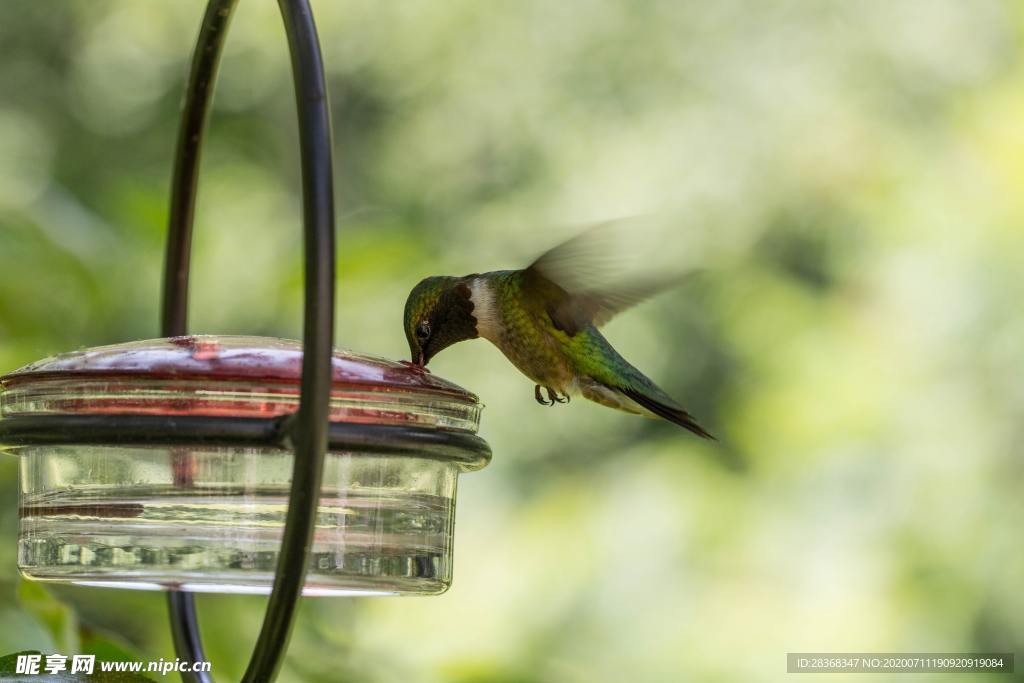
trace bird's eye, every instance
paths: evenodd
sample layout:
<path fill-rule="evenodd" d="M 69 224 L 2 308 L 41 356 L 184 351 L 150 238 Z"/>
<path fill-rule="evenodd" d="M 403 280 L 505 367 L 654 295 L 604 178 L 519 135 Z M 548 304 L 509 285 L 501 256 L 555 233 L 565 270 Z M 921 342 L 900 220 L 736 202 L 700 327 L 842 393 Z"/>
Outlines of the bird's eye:
<path fill-rule="evenodd" d="M 415 330 L 415 334 L 417 338 L 422 341 L 428 339 L 431 333 L 431 329 L 430 325 L 428 321 L 425 320 L 420 322 L 417 326 Z"/>

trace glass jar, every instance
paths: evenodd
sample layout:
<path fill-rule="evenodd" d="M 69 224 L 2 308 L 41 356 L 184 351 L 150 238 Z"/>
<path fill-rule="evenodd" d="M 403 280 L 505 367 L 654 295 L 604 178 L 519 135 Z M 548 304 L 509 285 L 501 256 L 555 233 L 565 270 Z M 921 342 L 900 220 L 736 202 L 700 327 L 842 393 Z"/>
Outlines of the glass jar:
<path fill-rule="evenodd" d="M 300 342 L 251 337 L 188 336 L 94 348 L 45 359 L 0 378 L 0 447 L 20 457 L 19 570 L 30 579 L 119 587 L 203 591 L 268 593 L 272 583 L 287 505 L 293 461 L 292 451 L 285 445 L 220 443 L 215 428 L 182 440 L 131 438 L 119 432 L 157 418 L 163 426 L 201 416 L 229 420 L 237 426 L 282 424 L 298 407 L 302 351 Z M 335 351 L 330 407 L 331 439 L 325 462 L 319 508 L 304 595 L 437 594 L 447 590 L 452 580 L 452 538 L 458 473 L 482 468 L 491 458 L 485 443 L 475 436 L 482 407 L 474 395 L 417 367 L 344 351 Z M 76 440 L 60 431 L 105 415 L 106 434 Z"/>

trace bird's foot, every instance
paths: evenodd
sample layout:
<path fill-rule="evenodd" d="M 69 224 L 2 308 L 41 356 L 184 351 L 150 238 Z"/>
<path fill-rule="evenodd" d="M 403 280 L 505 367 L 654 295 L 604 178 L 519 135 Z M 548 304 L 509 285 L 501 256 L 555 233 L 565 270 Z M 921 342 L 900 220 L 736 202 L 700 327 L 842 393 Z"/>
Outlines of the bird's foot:
<path fill-rule="evenodd" d="M 569 403 L 570 399 L 568 393 L 563 396 L 553 389 L 549 387 L 545 387 L 548 397 L 549 405 L 554 405 L 554 403 L 565 404 Z"/>
<path fill-rule="evenodd" d="M 547 406 L 553 405 L 553 401 L 549 399 L 550 400 L 546 400 L 542 397 L 541 390 L 541 385 L 535 385 L 535 399 L 538 403 L 542 405 Z"/>

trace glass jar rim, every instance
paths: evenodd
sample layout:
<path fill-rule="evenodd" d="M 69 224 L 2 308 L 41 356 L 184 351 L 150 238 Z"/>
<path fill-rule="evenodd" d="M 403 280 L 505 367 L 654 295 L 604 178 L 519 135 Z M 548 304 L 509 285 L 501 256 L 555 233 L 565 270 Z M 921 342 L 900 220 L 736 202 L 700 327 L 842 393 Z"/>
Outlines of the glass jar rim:
<path fill-rule="evenodd" d="M 276 418 L 294 412 L 298 405 L 303 352 L 301 342 L 267 337 L 191 335 L 83 349 L 46 358 L 0 377 L 0 417 L 89 414 L 173 415 Z M 395 424 L 477 432 L 481 404 L 473 394 L 410 363 L 403 363 L 337 348 L 332 359 L 331 421 L 370 424 Z"/>

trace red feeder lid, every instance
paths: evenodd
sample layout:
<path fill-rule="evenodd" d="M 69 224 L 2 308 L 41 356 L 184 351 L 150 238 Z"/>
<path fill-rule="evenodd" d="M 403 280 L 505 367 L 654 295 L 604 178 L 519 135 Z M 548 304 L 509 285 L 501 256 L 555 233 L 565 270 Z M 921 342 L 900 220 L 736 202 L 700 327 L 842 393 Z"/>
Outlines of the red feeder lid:
<path fill-rule="evenodd" d="M 124 343 L 69 352 L 35 362 L 0 378 L 0 417 L 54 414 L 153 414 L 273 417 L 297 410 L 303 353 L 301 341 L 258 337 L 199 335 Z M 476 396 L 415 366 L 339 349 L 334 352 L 330 421 L 387 424 L 412 424 L 476 432 L 481 408 Z"/>

